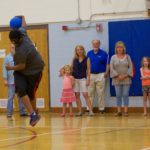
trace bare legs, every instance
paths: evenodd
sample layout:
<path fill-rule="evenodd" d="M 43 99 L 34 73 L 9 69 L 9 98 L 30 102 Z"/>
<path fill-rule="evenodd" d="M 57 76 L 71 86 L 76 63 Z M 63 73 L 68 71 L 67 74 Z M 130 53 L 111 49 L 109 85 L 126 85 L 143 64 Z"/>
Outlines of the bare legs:
<path fill-rule="evenodd" d="M 63 103 L 62 113 L 61 116 L 64 117 L 65 117 L 66 111 L 67 103 Z M 73 110 L 72 103 L 69 103 L 69 104 L 70 117 L 74 116 L 73 115 Z"/>
<path fill-rule="evenodd" d="M 79 92 L 75 92 L 76 98 L 76 102 L 79 112 L 79 114 L 82 113 L 82 104 L 80 98 L 80 93 Z"/>
<path fill-rule="evenodd" d="M 78 92 L 75 93 L 76 97 L 76 101 L 79 112 L 79 116 L 81 114 L 82 116 L 82 105 L 80 97 L 80 93 Z M 86 92 L 82 92 L 82 94 L 86 102 L 86 104 L 88 107 L 90 112 L 92 113 L 93 111 L 92 112 L 92 107 L 91 102 L 88 96 L 88 93 Z"/>
<path fill-rule="evenodd" d="M 144 115 L 147 115 L 147 93 L 143 93 L 143 103 Z"/>
<path fill-rule="evenodd" d="M 36 105 L 36 99 L 32 99 L 34 100 L 31 100 L 31 104 L 33 108 L 33 109 L 36 113 L 37 110 Z"/>
<path fill-rule="evenodd" d="M 32 114 L 34 111 L 33 107 L 28 96 L 29 95 L 26 95 L 22 97 L 21 96 L 23 103 L 30 114 Z"/>

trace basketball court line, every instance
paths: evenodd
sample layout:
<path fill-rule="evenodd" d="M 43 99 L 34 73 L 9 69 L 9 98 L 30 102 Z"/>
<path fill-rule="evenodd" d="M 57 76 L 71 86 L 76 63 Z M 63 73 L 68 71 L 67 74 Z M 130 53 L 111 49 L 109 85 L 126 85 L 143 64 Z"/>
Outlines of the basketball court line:
<path fill-rule="evenodd" d="M 107 126 L 108 127 L 104 126 L 84 126 L 79 129 L 84 129 L 82 130 L 86 129 L 90 129 L 91 127 L 91 129 L 95 128 L 104 129 L 142 129 L 140 130 L 146 129 L 150 129 L 150 127 L 148 124 L 147 127 L 142 125 L 143 126 L 134 126 L 126 127 L 114 126 L 116 127 L 109 126 L 111 127 Z M 0 129 L 6 129 L 21 128 L 29 128 L 32 126 L 15 126 L 11 127 L 7 126 L 9 127 L 0 127 Z M 59 126 L 37 126 L 34 128 L 55 128 L 58 129 L 63 128 L 65 127 Z M 69 127 L 68 125 L 66 128 Z"/>
<path fill-rule="evenodd" d="M 95 129 L 93 128 L 98 129 L 98 128 L 101 129 L 116 129 L 112 131 L 122 130 L 126 130 L 131 129 L 138 130 L 136 129 L 140 130 L 138 129 L 142 130 L 146 129 L 150 129 L 150 127 L 94 127 L 90 126 L 92 127 L 85 127 L 79 128 L 69 129 L 63 130 L 52 132 L 47 132 L 39 134 L 36 133 L 36 137 L 38 137 L 46 135 L 53 135 L 57 134 L 55 135 L 59 134 L 58 135 L 63 133 L 72 132 L 70 133 L 83 130 L 91 129 Z M 30 135 L 28 136 L 17 137 L 11 138 L 1 139 L 0 142 L 12 140 L 16 140 L 21 139 L 29 138 L 34 135 Z M 19 128 L 25 129 L 29 130 L 25 127 L 16 126 L 14 127 L 10 127 L 0 128 L 0 129 L 4 129 Z M 51 128 L 49 127 L 54 128 L 64 128 L 62 127 L 50 126 L 46 126 L 48 127 Z M 109 132 L 111 131 L 107 131 L 106 133 Z M 38 128 L 37 126 L 36 128 Z M 41 128 L 40 126 L 39 128 Z"/>
<path fill-rule="evenodd" d="M 100 126 L 100 127 L 87 126 L 79 128 L 71 129 L 62 130 L 53 132 L 47 132 L 39 134 L 38 134 L 34 131 L 26 128 L 26 127 L 15 126 L 13 127 L 4 127 L 0 128 L 1 129 L 8 129 L 17 128 L 24 129 L 30 131 L 35 134 L 33 134 L 28 136 L 24 136 L 11 138 L 1 139 L 0 142 L 9 141 L 15 140 L 19 140 L 23 139 L 22 141 L 14 143 L 14 144 L 9 145 L 5 145 L 1 147 L 0 148 L 15 146 L 32 140 L 36 138 L 37 137 L 48 135 L 59 135 L 65 133 L 71 132 L 71 133 L 80 131 L 90 129 L 113 129 L 109 131 L 106 131 L 98 134 L 103 134 L 115 131 L 126 130 L 130 129 L 133 130 L 139 130 L 150 129 L 150 127 L 139 126 L 133 127 L 135 126 L 131 127 L 104 127 Z M 62 128 L 64 127 L 49 126 L 45 126 L 48 128 Z M 145 149 L 140 149 L 143 150 L 150 150 L 150 148 L 143 148 Z M 36 128 L 38 128 L 37 126 Z M 40 126 L 39 128 L 41 128 Z M 43 128 L 45 128 L 44 126 Z"/>
<path fill-rule="evenodd" d="M 25 128 L 20 127 L 20 129 L 26 130 L 32 133 L 32 135 L 28 138 L 24 140 L 17 142 L 13 142 L 15 143 L 11 144 L 0 146 L 0 148 L 3 148 L 10 147 L 22 144 L 32 140 L 36 138 L 36 132 L 32 130 Z"/>

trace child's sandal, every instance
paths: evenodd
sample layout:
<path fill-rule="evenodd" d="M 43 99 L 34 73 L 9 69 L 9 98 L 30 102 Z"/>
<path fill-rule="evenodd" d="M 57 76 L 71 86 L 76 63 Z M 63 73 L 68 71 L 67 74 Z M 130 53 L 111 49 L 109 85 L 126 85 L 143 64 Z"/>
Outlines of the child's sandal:
<path fill-rule="evenodd" d="M 63 113 L 62 112 L 61 117 L 65 117 L 65 114 Z"/>
<path fill-rule="evenodd" d="M 70 113 L 70 117 L 73 117 L 74 116 L 73 113 Z"/>

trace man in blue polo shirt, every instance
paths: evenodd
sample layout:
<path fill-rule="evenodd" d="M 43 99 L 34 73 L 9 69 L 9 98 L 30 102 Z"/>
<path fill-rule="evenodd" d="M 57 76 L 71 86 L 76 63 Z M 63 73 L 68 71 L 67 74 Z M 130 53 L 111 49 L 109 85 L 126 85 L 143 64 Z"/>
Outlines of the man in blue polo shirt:
<path fill-rule="evenodd" d="M 104 95 L 105 83 L 105 79 L 107 76 L 109 72 L 108 57 L 108 55 L 104 50 L 100 49 L 100 40 L 94 40 L 93 39 L 92 44 L 93 49 L 88 52 L 87 56 L 90 60 L 91 66 L 91 74 L 90 78 L 89 93 L 89 97 L 92 104 L 94 97 L 96 91 L 98 96 L 99 111 L 102 113 L 104 113 L 105 109 Z"/>

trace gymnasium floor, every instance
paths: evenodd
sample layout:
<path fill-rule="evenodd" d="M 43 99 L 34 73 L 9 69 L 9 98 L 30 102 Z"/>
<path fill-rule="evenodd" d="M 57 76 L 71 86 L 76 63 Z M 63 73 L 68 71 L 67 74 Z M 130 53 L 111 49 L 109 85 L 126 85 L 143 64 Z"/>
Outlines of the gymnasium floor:
<path fill-rule="evenodd" d="M 84 116 L 79 118 L 77 117 L 70 118 L 69 116 L 65 118 L 61 118 L 59 114 L 43 113 L 40 121 L 35 128 L 29 126 L 28 123 L 29 118 L 22 118 L 17 114 L 14 115 L 13 120 L 8 120 L 4 114 L 0 114 L 0 149 L 9 150 L 150 150 L 150 116 L 144 117 L 140 114 L 132 114 L 128 117 L 115 117 L 114 114 L 107 114 L 103 115 L 97 114 L 93 117 L 90 117 L 85 114 Z"/>

